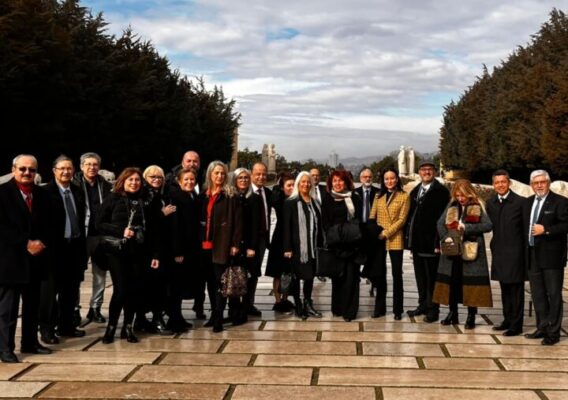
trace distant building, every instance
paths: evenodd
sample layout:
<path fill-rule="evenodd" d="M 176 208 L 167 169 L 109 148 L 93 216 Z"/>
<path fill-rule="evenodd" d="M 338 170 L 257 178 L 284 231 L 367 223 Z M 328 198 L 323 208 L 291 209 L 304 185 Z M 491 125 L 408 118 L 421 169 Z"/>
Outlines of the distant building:
<path fill-rule="evenodd" d="M 334 151 L 332 151 L 329 156 L 329 158 L 328 165 L 333 168 L 336 168 L 339 164 L 339 159 L 338 154 Z"/>

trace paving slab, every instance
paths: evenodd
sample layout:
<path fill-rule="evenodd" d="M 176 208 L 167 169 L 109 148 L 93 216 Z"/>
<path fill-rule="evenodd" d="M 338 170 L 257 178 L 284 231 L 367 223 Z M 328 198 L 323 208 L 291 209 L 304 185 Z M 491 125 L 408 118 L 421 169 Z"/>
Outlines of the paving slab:
<path fill-rule="evenodd" d="M 374 388 L 353 387 L 347 388 L 343 387 L 307 386 L 255 385 L 238 385 L 233 394 L 230 400 L 262 400 L 274 398 L 276 393 L 278 398 L 289 399 L 316 400 L 326 399 L 341 400 L 375 400 L 376 397 Z"/>

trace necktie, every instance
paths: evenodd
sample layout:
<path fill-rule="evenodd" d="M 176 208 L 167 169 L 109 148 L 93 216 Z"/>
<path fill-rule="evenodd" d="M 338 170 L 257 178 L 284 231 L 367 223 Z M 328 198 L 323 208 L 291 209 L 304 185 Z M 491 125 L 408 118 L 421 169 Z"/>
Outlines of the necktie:
<path fill-rule="evenodd" d="M 425 194 L 427 190 L 426 189 L 426 188 L 422 186 L 419 194 L 419 199 L 421 199 Z"/>
<path fill-rule="evenodd" d="M 265 206 L 264 202 L 264 198 L 262 194 L 262 189 L 258 187 L 257 192 L 257 193 L 260 197 L 261 211 L 261 223 L 262 231 L 265 232 L 267 231 L 267 219 Z"/>
<path fill-rule="evenodd" d="M 30 212 L 32 212 L 32 193 L 25 195 L 25 201 Z"/>
<path fill-rule="evenodd" d="M 363 222 L 367 222 L 369 213 L 369 191 L 368 189 L 364 189 L 363 192 L 364 193 L 363 200 Z"/>
<path fill-rule="evenodd" d="M 538 219 L 539 212 L 542 198 L 541 198 L 537 196 L 535 199 L 537 203 L 536 204 L 533 215 L 531 221 L 531 226 L 528 228 L 530 229 L 529 234 L 529 244 L 530 246 L 534 246 L 534 237 L 532 234 L 532 226 L 535 225 Z"/>
<path fill-rule="evenodd" d="M 77 215 L 74 208 L 73 203 L 70 196 L 70 190 L 66 189 L 64 192 L 64 198 L 66 211 L 70 222 L 71 234 L 70 238 L 75 238 L 80 236 L 80 230 Z"/>

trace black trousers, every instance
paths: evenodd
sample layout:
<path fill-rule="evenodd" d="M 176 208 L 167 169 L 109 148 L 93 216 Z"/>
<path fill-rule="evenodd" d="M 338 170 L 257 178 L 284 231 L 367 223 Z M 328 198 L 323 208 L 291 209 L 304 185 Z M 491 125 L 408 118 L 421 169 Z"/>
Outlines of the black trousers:
<path fill-rule="evenodd" d="M 439 255 L 425 256 L 421 256 L 413 252 L 413 263 L 418 293 L 418 308 L 424 311 L 428 316 L 437 318 L 439 314 L 439 305 L 432 302 L 432 298 L 436 280 L 437 271 L 439 260 Z"/>
<path fill-rule="evenodd" d="M 506 283 L 500 282 L 501 294 L 501 298 L 503 306 L 503 313 L 504 319 L 502 325 L 513 331 L 522 332 L 524 319 L 524 282 L 512 283 Z"/>
<path fill-rule="evenodd" d="M 138 257 L 137 255 L 130 254 L 121 256 L 113 255 L 109 255 L 108 258 L 113 286 L 113 292 L 109 306 L 109 312 L 108 325 L 116 327 L 122 310 L 124 310 L 123 325 L 129 325 L 133 323 L 135 313 L 143 311 L 144 282 L 142 269 L 144 257 Z"/>
<path fill-rule="evenodd" d="M 402 274 L 403 254 L 403 250 L 387 250 L 391 261 L 393 284 L 393 310 L 394 314 L 402 314 L 403 310 L 404 294 Z M 375 302 L 375 313 L 386 314 L 386 304 L 387 282 L 386 273 L 387 275 L 386 260 L 386 252 L 382 253 L 383 260 L 377 260 L 379 267 L 378 271 L 379 273 L 378 277 L 373 278 L 373 283 L 377 290 Z"/>
<path fill-rule="evenodd" d="M 40 280 L 33 280 L 31 283 L 23 285 L 16 285 L 0 286 L 0 351 L 14 351 L 15 347 L 15 337 L 17 322 L 20 296 L 22 300 L 22 330 L 21 343 L 22 347 L 33 347 L 39 343 L 37 336 L 40 284 Z"/>
<path fill-rule="evenodd" d="M 205 275 L 208 295 L 210 300 L 212 313 L 211 320 L 218 325 L 222 324 L 223 316 L 227 302 L 227 298 L 223 297 L 220 291 L 220 283 L 221 277 L 228 265 L 217 264 L 212 262 L 212 250 L 204 250 L 202 253 L 202 267 Z M 240 315 L 242 306 L 239 299 L 230 299 L 229 304 L 229 313 L 232 317 L 236 312 Z"/>
<path fill-rule="evenodd" d="M 360 265 L 348 260 L 345 261 L 344 274 L 340 277 L 332 278 L 332 312 L 334 315 L 341 316 L 348 319 L 355 319 L 357 315 L 359 304 L 360 276 Z"/>
<path fill-rule="evenodd" d="M 261 270 L 262 264 L 267 247 L 268 243 L 268 239 L 261 235 L 259 238 L 257 249 L 255 251 L 255 255 L 252 268 L 251 267 L 249 271 L 251 275 L 249 278 L 247 285 L 247 293 L 245 302 L 248 307 L 253 307 L 255 303 L 255 296 L 258 282 L 258 278 L 261 274 Z"/>
<path fill-rule="evenodd" d="M 530 283 L 532 297 L 536 315 L 537 328 L 542 331 L 551 338 L 559 338 L 563 314 L 562 290 L 562 286 L 564 279 L 564 269 L 544 269 L 539 267 L 535 262 L 534 251 L 530 248 L 530 266 L 528 272 Z"/>

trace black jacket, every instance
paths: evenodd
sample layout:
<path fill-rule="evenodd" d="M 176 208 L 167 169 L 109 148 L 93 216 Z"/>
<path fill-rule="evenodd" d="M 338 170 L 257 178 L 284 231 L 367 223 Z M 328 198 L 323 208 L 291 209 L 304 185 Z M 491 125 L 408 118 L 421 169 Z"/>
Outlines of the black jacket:
<path fill-rule="evenodd" d="M 112 191 L 112 184 L 99 175 L 96 177 L 97 195 L 94 199 L 89 199 L 88 194 L 87 184 L 84 178 L 84 174 L 82 172 L 78 172 L 73 179 L 73 185 L 77 186 L 81 189 L 84 200 L 85 211 L 83 212 L 84 222 L 87 228 L 87 236 L 96 236 L 98 233 L 95 228 L 96 224 L 96 215 L 103 201 Z"/>
<path fill-rule="evenodd" d="M 201 209 L 200 198 L 196 193 L 191 194 L 180 190 L 173 190 L 170 194 L 172 204 L 176 206 L 176 212 L 171 214 L 172 239 L 172 251 L 174 257 L 181 256 L 191 259 L 196 262 L 199 262 L 199 257 L 201 244 L 199 236 L 200 234 L 200 215 Z"/>
<path fill-rule="evenodd" d="M 567 258 L 568 211 L 568 199 L 550 191 L 541 207 L 537 223 L 543 225 L 545 229 L 545 234 L 534 237 L 534 248 L 536 260 L 538 267 L 545 269 L 561 269 L 566 266 Z M 524 211 L 524 234 L 526 235 L 528 244 L 528 238 L 532 206 L 536 196 L 533 195 L 526 200 Z M 527 265 L 529 265 L 527 257 Z"/>
<path fill-rule="evenodd" d="M 426 254 L 431 255 L 435 254 L 435 249 L 439 247 L 439 238 L 437 228 L 437 222 L 440 217 L 448 205 L 450 198 L 449 190 L 435 179 L 434 179 L 428 191 L 424 194 L 422 198 L 418 199 L 421 187 L 420 183 L 410 192 L 411 204 L 405 230 L 405 247 L 418 254 Z"/>
<path fill-rule="evenodd" d="M 505 200 L 501 203 L 496 195 L 492 196 L 488 201 L 486 207 L 488 215 L 493 225 L 493 235 L 490 244 L 492 255 L 491 279 L 506 283 L 517 283 L 525 281 L 527 278 L 525 261 L 525 249 L 527 237 L 524 233 L 523 216 L 524 206 L 526 199 L 511 191 Z"/>

